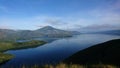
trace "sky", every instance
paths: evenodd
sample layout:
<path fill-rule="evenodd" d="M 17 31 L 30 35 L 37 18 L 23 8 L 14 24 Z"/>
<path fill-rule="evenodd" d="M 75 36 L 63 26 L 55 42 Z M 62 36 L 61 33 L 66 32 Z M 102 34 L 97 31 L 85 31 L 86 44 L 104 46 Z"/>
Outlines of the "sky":
<path fill-rule="evenodd" d="M 116 29 L 120 29 L 120 0 L 0 0 L 0 28 L 5 29 L 13 29 L 17 30 L 21 29 L 28 30 L 33 30 L 41 28 L 45 26 L 51 26 L 62 29 L 76 30 L 83 29 L 110 29 L 108 30 Z"/>

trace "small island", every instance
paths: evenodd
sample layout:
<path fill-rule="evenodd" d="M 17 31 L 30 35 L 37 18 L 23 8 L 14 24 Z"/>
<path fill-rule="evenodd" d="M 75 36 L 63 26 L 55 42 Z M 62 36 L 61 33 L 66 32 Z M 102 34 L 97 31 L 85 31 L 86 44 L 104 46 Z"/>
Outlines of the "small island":
<path fill-rule="evenodd" d="M 1 64 L 13 58 L 14 56 L 10 54 L 4 54 L 3 52 L 10 50 L 21 49 L 29 48 L 34 47 L 36 47 L 44 44 L 48 42 L 37 40 L 30 40 L 32 41 L 21 42 L 17 42 L 9 41 L 5 42 L 7 41 L 2 42 L 4 41 L 0 42 L 0 64 Z"/>

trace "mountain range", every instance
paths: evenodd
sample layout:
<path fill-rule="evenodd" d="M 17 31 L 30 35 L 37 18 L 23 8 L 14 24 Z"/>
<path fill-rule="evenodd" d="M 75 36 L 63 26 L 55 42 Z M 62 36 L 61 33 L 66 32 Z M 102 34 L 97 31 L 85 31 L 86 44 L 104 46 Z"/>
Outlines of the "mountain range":
<path fill-rule="evenodd" d="M 116 35 L 120 35 L 120 30 L 109 30 L 105 31 L 93 32 L 94 33 L 95 33 L 98 34 L 96 33 L 101 34 L 105 34 Z M 92 32 L 91 31 L 91 33 L 92 33 Z"/>
<path fill-rule="evenodd" d="M 45 26 L 45 27 L 35 30 L 16 30 L 4 29 L 0 29 L 0 38 L 1 40 L 14 39 L 28 39 L 42 37 L 69 37 L 75 35 L 80 34 L 80 32 L 74 31 L 68 31 L 54 28 L 54 27 L 49 26 Z"/>

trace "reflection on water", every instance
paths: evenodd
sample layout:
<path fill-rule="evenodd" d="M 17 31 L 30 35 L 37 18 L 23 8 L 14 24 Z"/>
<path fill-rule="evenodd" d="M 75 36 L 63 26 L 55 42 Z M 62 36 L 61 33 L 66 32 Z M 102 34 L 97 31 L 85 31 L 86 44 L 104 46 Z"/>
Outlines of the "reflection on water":
<path fill-rule="evenodd" d="M 21 50 L 15 50 L 7 51 L 7 53 L 11 53 L 11 54 L 15 55 L 15 58 L 14 58 L 2 66 L 18 66 L 23 64 L 26 65 L 42 64 L 47 64 L 51 63 L 54 64 L 61 61 L 66 58 L 75 53 L 76 53 L 76 52 L 91 46 L 96 44 L 104 42 L 109 40 L 114 39 L 120 38 L 120 36 L 111 35 L 95 34 L 81 34 L 83 35 L 72 36 L 74 37 L 60 39 L 56 39 L 52 42 L 36 48 L 25 49 Z M 37 40 L 42 40 L 39 38 L 37 38 Z M 50 41 L 50 38 L 49 39 Z M 51 39 L 52 41 L 52 38 Z"/>

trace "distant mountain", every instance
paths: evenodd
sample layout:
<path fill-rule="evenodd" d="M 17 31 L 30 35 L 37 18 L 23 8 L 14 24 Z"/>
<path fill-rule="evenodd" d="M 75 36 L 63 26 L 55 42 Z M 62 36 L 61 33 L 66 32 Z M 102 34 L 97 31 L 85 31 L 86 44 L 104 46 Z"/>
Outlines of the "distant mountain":
<path fill-rule="evenodd" d="M 8 29 L 0 29 L 0 40 L 5 40 L 18 38 L 16 36 L 16 31 Z"/>
<path fill-rule="evenodd" d="M 54 28 L 50 26 L 46 26 L 42 28 L 34 31 L 35 32 L 39 33 L 38 32 L 42 33 L 45 37 L 61 37 L 68 36 L 72 36 L 70 32 L 58 29 Z"/>
<path fill-rule="evenodd" d="M 109 25 L 111 24 L 100 24 L 96 25 L 98 24 L 92 24 L 94 25 L 90 25 L 83 27 L 78 28 L 78 30 L 85 33 L 88 32 L 96 32 L 107 31 L 116 30 L 120 30 L 120 24 L 114 25 L 116 24 Z"/>
<path fill-rule="evenodd" d="M 0 29 L 0 39 L 4 39 L 2 38 L 6 39 L 10 39 L 8 38 L 13 39 L 27 39 L 39 37 L 69 37 L 73 35 L 80 34 L 80 32 L 74 31 L 67 31 L 54 28 L 50 26 L 46 26 L 44 27 L 33 31 L 29 30 L 20 30 L 16 31 L 7 29 Z"/>
<path fill-rule="evenodd" d="M 100 64 L 98 63 L 107 64 L 111 64 L 120 65 L 120 39 L 115 39 L 117 40 L 113 40 L 106 42 L 93 46 L 90 47 L 76 53 L 65 60 L 64 62 L 68 63 L 79 64 Z"/>
<path fill-rule="evenodd" d="M 86 32 L 88 33 L 101 34 L 107 34 L 116 35 L 120 35 L 120 30 L 108 30 L 104 31 L 100 31 L 98 32 L 99 31 L 93 32 Z"/>
<path fill-rule="evenodd" d="M 72 31 L 67 31 L 54 28 L 50 26 L 46 26 L 42 28 L 34 31 L 34 33 L 39 33 L 39 32 L 45 36 L 46 37 L 64 37 L 71 36 L 76 34 L 80 34 L 80 32 Z M 76 33 L 75 34 L 75 32 L 76 32 Z"/>

